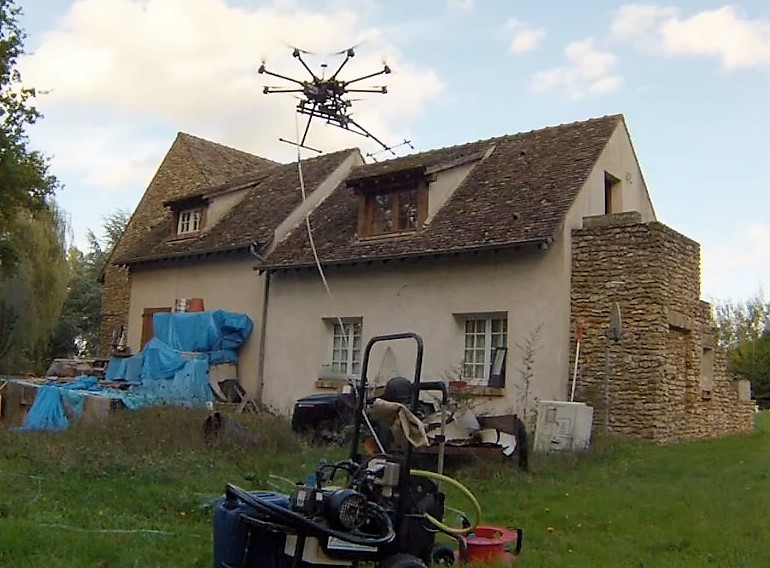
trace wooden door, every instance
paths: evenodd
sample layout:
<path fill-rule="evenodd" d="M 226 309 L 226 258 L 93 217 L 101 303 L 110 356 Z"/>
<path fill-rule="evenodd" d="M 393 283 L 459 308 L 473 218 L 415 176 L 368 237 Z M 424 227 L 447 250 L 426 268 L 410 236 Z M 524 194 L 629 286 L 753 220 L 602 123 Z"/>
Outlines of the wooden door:
<path fill-rule="evenodd" d="M 142 328 L 140 349 L 144 347 L 147 342 L 154 336 L 153 319 L 153 315 L 158 312 L 172 312 L 171 307 L 157 307 L 155 308 L 144 308 L 142 315 Z"/>

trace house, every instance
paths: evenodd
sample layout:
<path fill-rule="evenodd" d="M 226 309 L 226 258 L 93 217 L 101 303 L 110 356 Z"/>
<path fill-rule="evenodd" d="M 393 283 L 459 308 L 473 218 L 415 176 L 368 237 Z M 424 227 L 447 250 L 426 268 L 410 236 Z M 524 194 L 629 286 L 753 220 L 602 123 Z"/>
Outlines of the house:
<path fill-rule="evenodd" d="M 347 376 L 360 374 L 363 346 L 371 336 L 413 330 L 425 339 L 423 377 L 452 381 L 457 393 L 473 399 L 481 411 L 530 413 L 537 400 L 566 399 L 574 364 L 576 322 L 586 323 L 585 341 L 579 363 L 578 395 L 595 405 L 607 428 L 646 438 L 668 440 L 741 431 L 751 428 L 750 406 L 725 370 L 721 353 L 713 343 L 708 310 L 699 300 L 699 249 L 692 242 L 658 222 L 623 117 L 615 115 L 484 140 L 366 165 L 355 149 L 302 161 L 307 199 L 302 200 L 297 164 L 279 165 L 183 135 L 176 140 L 133 218 L 112 266 L 130 292 L 121 312 L 133 350 L 142 344 L 142 324 L 155 309 L 167 309 L 176 297 L 204 297 L 207 307 L 241 311 L 253 317 L 256 332 L 242 354 L 240 382 L 264 403 L 287 414 L 297 398 L 321 389 L 338 388 Z M 369 377 L 380 383 L 396 375 L 411 376 L 415 347 L 402 342 L 378 346 L 371 355 Z M 175 174 L 176 163 L 205 159 L 211 172 L 218 172 L 216 160 L 226 161 L 239 171 L 222 172 L 225 181 Z M 610 311 L 615 303 L 625 315 L 622 341 L 608 346 L 605 340 Z M 609 350 L 614 366 L 611 378 L 602 364 Z M 667 335 L 670 329 L 686 332 L 685 340 Z M 694 416 L 706 417 L 693 426 L 686 421 Z M 166 193 L 163 180 L 174 180 Z"/>
<path fill-rule="evenodd" d="M 287 411 L 298 394 L 308 390 L 308 379 L 327 362 L 346 373 L 356 373 L 361 352 L 334 353 L 344 331 L 336 317 L 355 334 L 354 342 L 379 334 L 406 330 L 418 332 L 425 340 L 424 375 L 462 379 L 496 412 L 520 410 L 523 403 L 532 405 L 536 399 L 565 399 L 569 372 L 571 315 L 570 310 L 571 230 L 580 227 L 584 216 L 638 210 L 644 221 L 655 221 L 655 213 L 622 116 L 612 116 L 442 149 L 358 167 L 311 215 L 313 236 L 333 297 L 320 285 L 306 230 L 300 226 L 278 245 L 262 268 L 271 279 L 266 341 L 264 400 Z M 529 338 L 537 339 L 534 376 L 527 401 L 519 400 L 521 388 L 512 388 L 517 379 L 521 346 Z M 385 374 L 409 372 L 407 348 L 399 346 L 372 358 Z M 493 347 L 507 347 L 505 386 L 488 387 Z M 291 340 L 299 331 L 287 321 L 301 325 L 305 335 L 301 353 L 296 353 Z"/>
<path fill-rule="evenodd" d="M 305 212 L 335 187 L 361 158 L 356 149 L 327 154 L 303 164 L 308 198 L 303 202 L 296 177 L 296 165 L 283 165 L 180 132 L 166 155 L 135 211 L 105 273 L 104 316 L 100 337 L 103 350 L 111 345 L 114 330 L 121 325 L 127 327 L 128 346 L 136 353 L 152 336 L 152 314 L 159 311 L 172 311 L 176 298 L 203 298 L 207 309 L 223 309 L 248 314 L 254 323 L 254 331 L 241 352 L 238 374 L 244 387 L 257 394 L 265 288 L 264 281 L 253 270 L 255 263 L 294 225 L 302 220 Z"/>

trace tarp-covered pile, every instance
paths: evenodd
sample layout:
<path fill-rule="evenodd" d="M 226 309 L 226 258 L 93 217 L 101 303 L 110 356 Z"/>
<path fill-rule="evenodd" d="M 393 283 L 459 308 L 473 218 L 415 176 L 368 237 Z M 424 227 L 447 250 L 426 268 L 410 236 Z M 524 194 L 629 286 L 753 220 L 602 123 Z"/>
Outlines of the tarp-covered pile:
<path fill-rule="evenodd" d="M 67 428 L 68 424 L 64 403 L 77 417 L 82 415 L 85 396 L 99 396 L 121 400 L 129 409 L 158 404 L 199 406 L 213 400 L 208 374 L 210 366 L 219 363 L 238 363 L 237 351 L 247 340 L 254 325 L 247 315 L 218 310 L 210 312 L 182 313 L 157 313 L 153 315 L 154 336 L 137 355 L 129 357 L 114 357 L 110 359 L 105 378 L 108 383 L 124 381 L 130 386 L 126 389 L 107 388 L 94 377 L 81 376 L 74 382 L 60 384 L 52 382 L 38 389 L 38 394 L 24 421 L 23 429 L 38 429 L 55 430 Z"/>

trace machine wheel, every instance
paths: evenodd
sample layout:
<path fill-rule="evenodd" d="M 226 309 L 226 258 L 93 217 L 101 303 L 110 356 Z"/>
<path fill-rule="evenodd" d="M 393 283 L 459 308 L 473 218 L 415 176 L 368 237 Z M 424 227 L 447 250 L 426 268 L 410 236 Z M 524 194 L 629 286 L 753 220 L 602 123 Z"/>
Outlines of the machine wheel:
<path fill-rule="evenodd" d="M 455 562 L 455 555 L 454 551 L 450 546 L 443 544 L 438 544 L 434 546 L 432 553 L 432 564 L 440 566 L 452 566 Z"/>
<path fill-rule="evenodd" d="M 400 553 L 389 557 L 379 563 L 377 568 L 427 568 L 425 563 L 419 558 L 409 554 L 404 553 Z"/>

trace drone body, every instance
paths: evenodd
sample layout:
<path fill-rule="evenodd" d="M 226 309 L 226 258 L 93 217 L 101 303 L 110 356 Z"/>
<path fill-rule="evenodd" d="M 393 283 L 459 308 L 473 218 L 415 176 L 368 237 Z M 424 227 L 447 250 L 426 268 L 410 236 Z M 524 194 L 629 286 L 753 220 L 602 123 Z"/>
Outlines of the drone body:
<path fill-rule="evenodd" d="M 343 80 L 338 78 L 340 72 L 355 55 L 354 47 L 343 51 L 345 58 L 333 74 L 327 78 L 323 73 L 319 76 L 311 70 L 302 57 L 302 51 L 294 47 L 292 54 L 310 74 L 311 79 L 303 81 L 267 70 L 264 63 L 259 67 L 258 72 L 285 80 L 298 85 L 293 88 L 286 88 L 266 86 L 262 89 L 264 94 L 281 93 L 299 93 L 300 101 L 296 107 L 297 113 L 309 116 L 302 138 L 296 142 L 281 139 L 279 140 L 318 152 L 321 152 L 304 144 L 313 118 L 320 118 L 328 123 L 371 139 L 381 146 L 383 150 L 395 154 L 392 147 L 387 145 L 353 119 L 349 111 L 353 102 L 346 97 L 351 93 L 370 93 L 387 94 L 387 87 L 382 86 L 366 88 L 350 88 L 350 85 L 381 75 L 391 73 L 391 69 L 384 64 L 382 70 L 349 80 Z M 325 63 L 322 68 L 326 68 Z"/>

